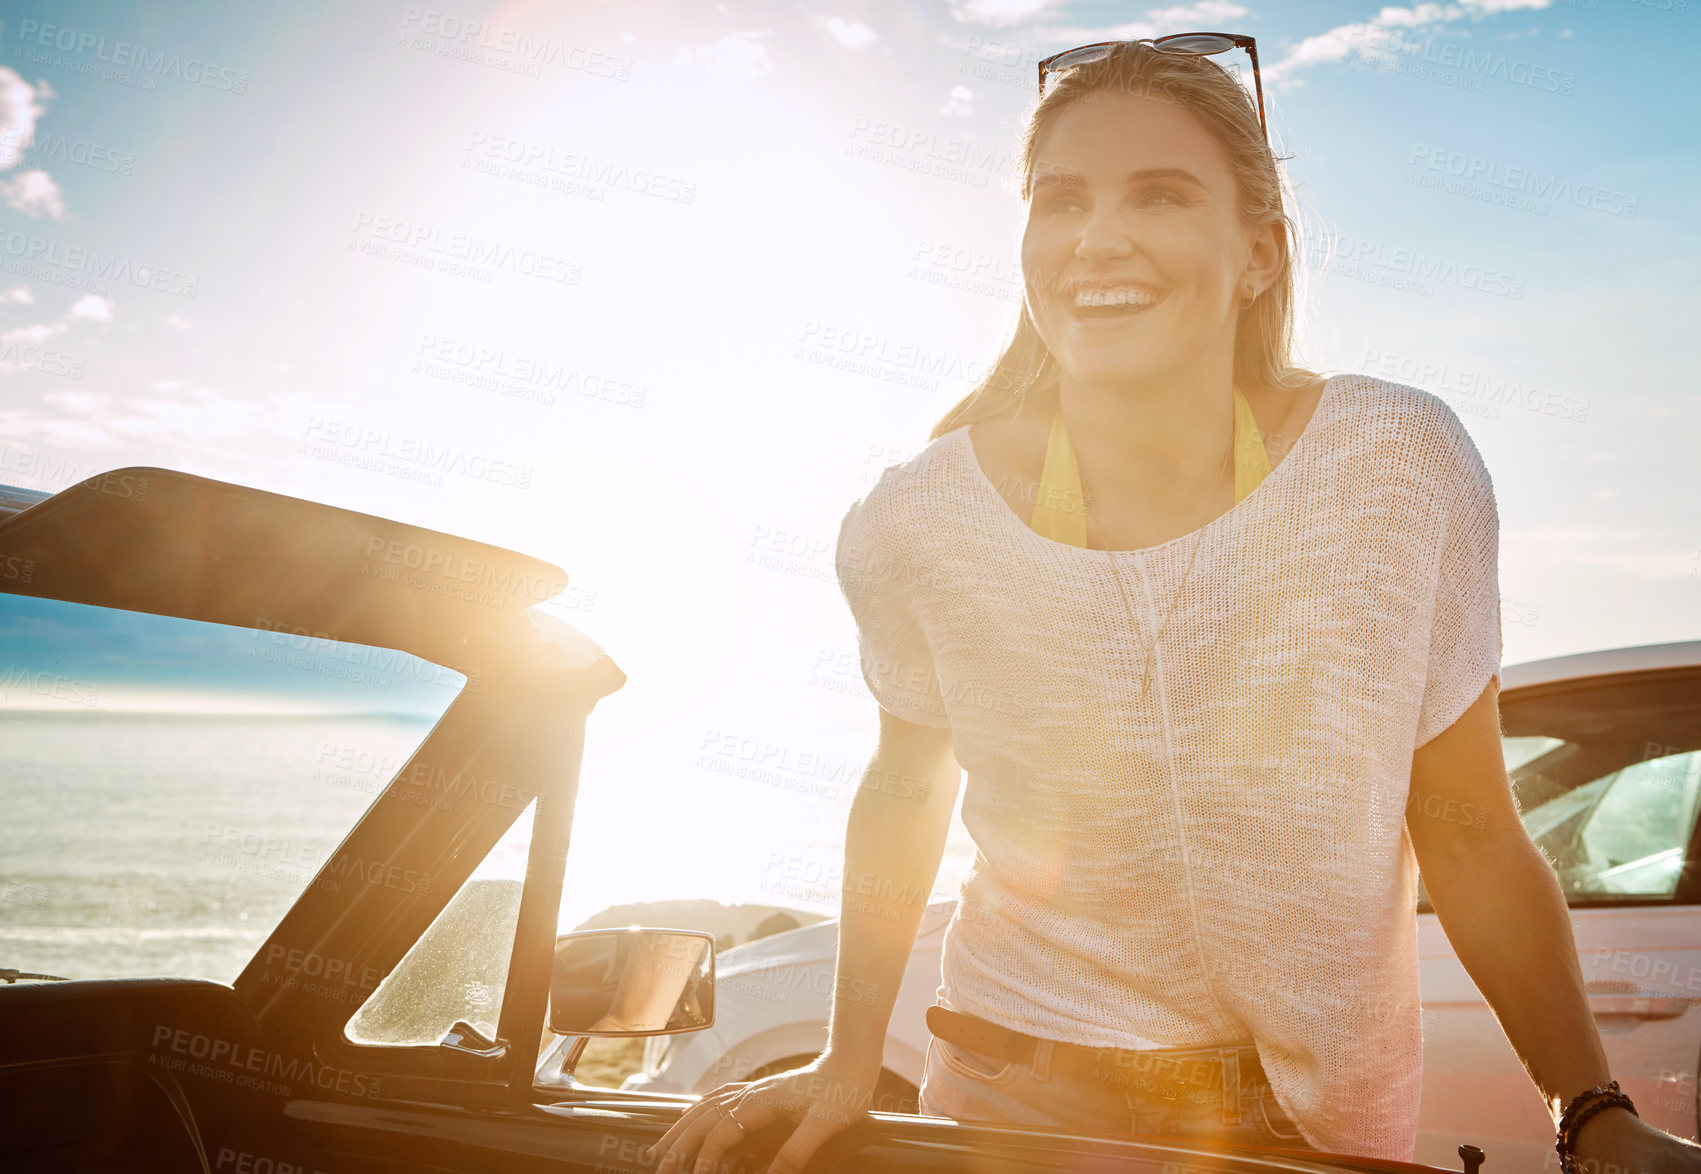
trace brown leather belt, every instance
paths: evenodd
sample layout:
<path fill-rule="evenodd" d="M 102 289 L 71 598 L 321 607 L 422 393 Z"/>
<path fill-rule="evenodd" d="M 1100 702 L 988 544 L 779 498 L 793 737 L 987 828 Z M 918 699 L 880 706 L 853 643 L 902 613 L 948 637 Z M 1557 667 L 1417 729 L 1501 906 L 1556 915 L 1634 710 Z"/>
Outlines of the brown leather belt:
<path fill-rule="evenodd" d="M 1199 1048 L 1128 1049 L 1109 1046 L 1097 1047 L 1052 1040 L 1049 1069 L 1085 1079 L 1132 1086 L 1170 1100 L 1224 1086 L 1225 1072 L 1232 1072 L 1232 1086 L 1236 1095 L 1243 1079 L 1264 1079 L 1255 1048 L 1247 1044 Z M 980 1018 L 935 1005 L 926 1010 L 926 1025 L 934 1036 L 980 1054 L 1022 1064 L 1032 1063 L 1041 1040 Z"/>

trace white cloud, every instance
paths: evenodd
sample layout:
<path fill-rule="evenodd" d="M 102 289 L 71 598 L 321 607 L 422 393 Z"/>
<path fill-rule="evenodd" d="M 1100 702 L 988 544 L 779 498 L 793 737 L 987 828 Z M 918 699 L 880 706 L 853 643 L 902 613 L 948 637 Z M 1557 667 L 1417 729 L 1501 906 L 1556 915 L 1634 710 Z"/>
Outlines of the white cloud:
<path fill-rule="evenodd" d="M 46 324 L 38 323 L 11 329 L 0 334 L 0 343 L 6 344 L 19 343 L 37 345 L 54 335 L 64 333 L 67 329 L 66 323 L 61 322 Z"/>
<path fill-rule="evenodd" d="M 1114 26 L 1092 27 L 1070 26 L 1050 26 L 1035 30 L 1032 36 L 1036 41 L 1055 46 L 1060 50 L 1103 41 L 1148 39 L 1170 31 L 1187 31 L 1162 28 L 1148 21 L 1143 20 Z"/>
<path fill-rule="evenodd" d="M 20 304 L 33 305 L 36 299 L 32 291 L 26 286 L 20 285 L 7 290 L 0 291 L 0 304 Z"/>
<path fill-rule="evenodd" d="M 1147 21 L 1171 27 L 1167 31 L 1188 32 L 1204 29 L 1219 29 L 1224 25 L 1245 15 L 1250 11 L 1246 6 L 1227 0 L 1200 0 L 1192 4 L 1152 10 L 1146 13 Z"/>
<path fill-rule="evenodd" d="M 33 218 L 45 215 L 55 220 L 63 220 L 66 211 L 62 190 L 45 170 L 32 169 L 20 173 L 11 181 L 0 180 L 0 200 L 13 209 Z"/>
<path fill-rule="evenodd" d="M 85 320 L 108 322 L 113 321 L 112 302 L 97 295 L 87 294 L 78 299 L 56 322 L 28 324 L 0 332 L 0 347 L 20 344 L 37 347 L 55 336 L 68 333 L 72 321 Z M 0 301 L 11 301 L 30 304 L 35 300 L 26 287 L 17 287 L 0 294 Z M 17 368 L 17 364 L 10 361 L 0 361 L 0 374 L 9 374 Z"/>
<path fill-rule="evenodd" d="M 1028 22 L 1055 8 L 1061 7 L 1067 0 L 953 0 L 950 6 L 951 16 L 959 22 L 1004 27 Z"/>
<path fill-rule="evenodd" d="M 95 294 L 86 294 L 75 302 L 70 308 L 67 314 L 67 318 L 84 319 L 101 322 L 110 322 L 114 320 L 114 304 L 111 300 Z"/>
<path fill-rule="evenodd" d="M 1300 69 L 1320 63 L 1343 60 L 1355 50 L 1362 56 L 1373 59 L 1392 57 L 1385 45 L 1397 35 L 1402 36 L 1411 31 L 1465 19 L 1481 20 L 1501 12 L 1547 8 L 1553 0 L 1461 0 L 1447 4 L 1425 2 L 1412 7 L 1386 6 L 1368 21 L 1352 22 L 1303 39 L 1280 61 L 1262 67 L 1263 79 L 1273 88 L 1279 89 L 1303 84 L 1297 75 Z"/>
<path fill-rule="evenodd" d="M 1248 8 L 1231 0 L 1201 0 L 1193 4 L 1149 10 L 1142 19 L 1109 26 L 1088 27 L 1078 26 L 1051 26 L 1035 30 L 1035 39 L 1064 48 L 1106 41 L 1148 39 L 1174 33 L 1219 28 L 1231 24 L 1249 12 Z"/>
<path fill-rule="evenodd" d="M 56 95 L 45 81 L 33 86 L 11 68 L 0 66 L 0 172 L 9 170 L 21 164 L 25 152 L 34 142 L 37 122 L 46 112 L 46 101 Z M 12 209 L 32 218 L 44 216 L 63 221 L 66 211 L 63 192 L 47 171 L 36 168 L 21 172 L 12 180 L 0 180 L 0 201 Z"/>
<path fill-rule="evenodd" d="M 116 448 L 116 441 L 106 426 L 93 419 L 67 419 L 57 407 L 51 411 L 24 408 L 0 411 L 0 433 L 21 442 L 58 449 L 75 457 L 74 465 L 88 459 L 90 451 Z"/>
<path fill-rule="evenodd" d="M 823 20 L 822 25 L 828 33 L 844 47 L 851 50 L 860 50 L 869 46 L 879 40 L 878 35 L 868 26 L 859 21 L 848 21 L 838 15 Z"/>
<path fill-rule="evenodd" d="M 965 86 L 958 85 L 951 88 L 949 100 L 940 109 L 940 113 L 950 116 L 971 116 L 973 112 L 973 104 L 974 92 Z"/>
<path fill-rule="evenodd" d="M 46 112 L 42 99 L 54 96 L 51 90 L 44 82 L 39 90 L 27 82 L 14 70 L 8 67 L 0 67 L 0 170 L 7 170 L 18 165 L 25 147 L 33 141 L 36 122 Z"/>
<path fill-rule="evenodd" d="M 121 461 L 176 466 L 193 465 L 208 452 L 248 445 L 260 448 L 286 428 L 300 426 L 284 416 L 275 396 L 263 402 L 241 401 L 204 387 L 177 398 L 85 391 L 55 391 L 43 393 L 40 406 L 0 409 L 0 434 L 24 443 L 58 448 L 82 457 L 97 451 L 116 451 Z"/>
<path fill-rule="evenodd" d="M 1287 74 L 1304 66 L 1344 59 L 1355 45 L 1367 42 L 1376 34 L 1372 25 L 1361 22 L 1339 26 L 1326 32 L 1304 38 L 1280 61 L 1263 66 L 1262 75 L 1266 81 L 1274 84 Z"/>
<path fill-rule="evenodd" d="M 182 331 L 190 329 L 193 324 L 190 319 L 182 315 L 176 313 L 167 316 L 164 320 L 164 324 L 176 330 Z"/>
<path fill-rule="evenodd" d="M 734 82 L 752 80 L 775 72 L 766 51 L 755 39 L 771 35 L 771 28 L 733 33 L 710 45 L 691 49 L 682 46 L 675 52 L 674 67 L 688 67 L 694 64 L 704 64 L 718 80 Z"/>
<path fill-rule="evenodd" d="M 95 294 L 85 294 L 69 307 L 58 322 L 40 323 L 17 327 L 0 334 L 0 341 L 23 341 L 38 343 L 53 335 L 65 333 L 73 321 L 84 320 L 108 323 L 114 320 L 114 305 L 110 300 Z M 29 304 L 34 300 L 27 289 L 18 287 L 5 293 L 13 300 Z M 20 292 L 24 297 L 16 297 Z"/>

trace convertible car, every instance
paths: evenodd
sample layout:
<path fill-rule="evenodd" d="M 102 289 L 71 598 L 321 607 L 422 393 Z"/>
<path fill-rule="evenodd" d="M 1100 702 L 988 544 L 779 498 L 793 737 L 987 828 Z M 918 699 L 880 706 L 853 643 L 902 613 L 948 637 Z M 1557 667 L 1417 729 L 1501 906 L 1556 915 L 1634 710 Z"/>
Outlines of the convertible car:
<path fill-rule="evenodd" d="M 6 734 L 9 876 L 45 876 L 10 886 L 0 916 L 10 948 L 37 951 L 0 979 L 0 1168 L 10 1171 L 228 1171 L 240 1174 L 400 1171 L 645 1171 L 643 1155 L 695 1096 L 595 1086 L 574 1076 L 589 1041 L 705 1032 L 716 1023 L 713 936 L 665 927 L 556 932 L 588 714 L 626 678 L 600 647 L 541 607 L 567 584 L 561 569 L 517 553 L 405 524 L 167 470 L 127 467 L 51 495 L 0 492 L 0 597 L 9 647 L 4 687 L 15 707 Z M 1390 1172 L 1442 1169 L 1346 1155 L 978 1125 L 875 1109 L 816 1153 L 814 1171 Z M 29 919 L 63 905 L 138 965 L 178 906 L 200 920 L 188 941 L 252 945 L 233 981 L 138 976 L 56 981 L 47 969 L 64 931 Z M 327 703 L 412 725 L 392 758 L 332 735 L 306 746 L 300 722 L 338 722 Z M 163 749 L 157 769 L 99 744 L 88 715 L 102 708 L 129 714 L 129 745 Z M 731 1170 L 762 1171 L 790 1129 L 783 1123 L 751 1134 L 725 1161 Z M 243 707 L 256 674 L 273 673 L 294 716 L 268 726 Z M 179 805 L 175 834 L 118 869 L 162 795 Z M 265 789 L 266 764 L 295 756 L 316 762 L 317 789 Z M 217 720 L 174 721 L 164 699 L 224 703 Z M 186 858 L 193 852 L 220 884 L 189 883 Z M 350 812 L 323 850 L 311 831 Z M 194 667 L 216 653 L 231 654 L 211 676 Z M 1474 1171 L 1483 1153 L 1460 1145 L 1462 1169 Z M 146 684 L 151 707 L 120 704 Z M 269 909 L 280 876 L 294 895 Z"/>

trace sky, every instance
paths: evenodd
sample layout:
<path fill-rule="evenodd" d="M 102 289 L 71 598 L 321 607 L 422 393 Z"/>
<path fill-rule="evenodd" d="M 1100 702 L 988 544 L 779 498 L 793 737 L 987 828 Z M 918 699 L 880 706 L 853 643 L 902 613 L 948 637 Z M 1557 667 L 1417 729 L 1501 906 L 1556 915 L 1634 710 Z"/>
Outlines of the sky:
<path fill-rule="evenodd" d="M 607 649 L 630 679 L 592 715 L 567 904 L 689 895 L 811 904 L 801 885 L 836 896 L 845 813 L 878 723 L 857 667 L 855 628 L 832 572 L 839 520 L 887 466 L 926 446 L 928 431 L 984 372 L 1015 319 L 1023 212 L 1010 163 L 1043 55 L 1093 41 L 1205 29 L 1256 36 L 1270 121 L 1306 244 L 1299 358 L 1312 368 L 1373 374 L 1441 394 L 1467 427 L 1492 473 L 1499 509 L 1505 662 L 1701 637 L 1701 405 L 1689 372 L 1697 268 L 1695 71 L 1701 19 L 1684 0 L 1254 5 L 1221 0 L 1158 8 L 1096 0 L 955 0 L 867 3 L 522 3 L 94 4 L 0 2 L 0 483 L 51 491 L 123 465 L 167 467 L 372 513 L 517 549 L 567 568 L 570 591 L 551 609 Z M 942 888 L 973 853 L 957 823 Z"/>

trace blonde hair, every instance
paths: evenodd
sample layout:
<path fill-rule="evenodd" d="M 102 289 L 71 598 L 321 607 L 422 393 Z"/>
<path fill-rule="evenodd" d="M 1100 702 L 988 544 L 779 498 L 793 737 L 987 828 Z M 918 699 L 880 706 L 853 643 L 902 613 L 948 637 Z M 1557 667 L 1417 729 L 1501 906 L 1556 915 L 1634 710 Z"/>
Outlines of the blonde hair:
<path fill-rule="evenodd" d="M 1045 92 L 1032 110 L 1019 142 L 1022 200 L 1031 200 L 1037 146 L 1067 107 L 1108 91 L 1132 92 L 1171 101 L 1195 114 L 1223 149 L 1235 179 L 1240 220 L 1249 227 L 1280 223 L 1285 263 L 1278 278 L 1238 315 L 1232 376 L 1237 386 L 1292 390 L 1315 382 L 1319 374 L 1292 364 L 1299 233 L 1283 201 L 1283 182 L 1250 95 L 1228 72 L 1207 57 L 1161 52 L 1145 44 L 1126 42 L 1115 46 L 1105 58 L 1048 77 Z M 1035 328 L 1025 295 L 1014 330 L 986 377 L 933 427 L 930 441 L 967 424 L 1002 414 L 1036 396 L 1055 401 L 1061 369 Z"/>

